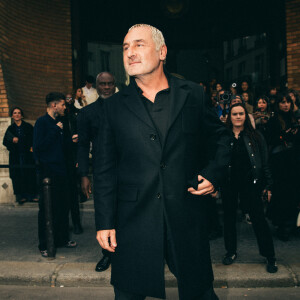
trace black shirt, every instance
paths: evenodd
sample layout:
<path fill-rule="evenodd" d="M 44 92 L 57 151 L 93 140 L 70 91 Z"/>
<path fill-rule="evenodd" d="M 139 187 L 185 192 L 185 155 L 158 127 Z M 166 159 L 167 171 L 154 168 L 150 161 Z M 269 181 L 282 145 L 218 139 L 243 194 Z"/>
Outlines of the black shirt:
<path fill-rule="evenodd" d="M 140 97 L 144 104 L 146 109 L 148 112 L 152 121 L 158 132 L 161 143 L 163 144 L 165 139 L 168 127 L 170 103 L 171 99 L 170 94 L 170 88 L 165 89 L 160 91 L 156 94 L 154 102 L 151 101 L 144 96 L 143 97 L 143 92 L 138 86 L 134 80 L 136 87 Z"/>
<path fill-rule="evenodd" d="M 252 175 L 251 170 L 251 164 L 248 152 L 242 136 L 243 133 L 241 132 L 238 138 L 234 138 L 234 143 L 232 151 L 232 176 L 235 182 L 244 182 L 244 180 L 250 180 Z"/>

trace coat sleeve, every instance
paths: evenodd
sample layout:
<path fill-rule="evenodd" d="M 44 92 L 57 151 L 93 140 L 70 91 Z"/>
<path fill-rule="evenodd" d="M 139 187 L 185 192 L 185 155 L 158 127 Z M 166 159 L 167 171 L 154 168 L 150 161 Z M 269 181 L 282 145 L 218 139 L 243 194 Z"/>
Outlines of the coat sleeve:
<path fill-rule="evenodd" d="M 78 167 L 78 171 L 81 177 L 83 177 L 88 176 L 89 172 L 89 159 L 90 145 L 91 139 L 90 134 L 91 130 L 87 116 L 87 111 L 83 109 L 79 113 L 77 117 L 77 126 L 78 140 L 77 157 Z"/>
<path fill-rule="evenodd" d="M 268 159 L 268 147 L 264 137 L 259 131 L 256 132 L 258 133 L 260 140 L 260 149 L 262 168 L 263 176 L 265 184 L 265 185 L 264 189 L 271 190 L 272 188 L 273 182 L 272 175 L 269 164 Z"/>
<path fill-rule="evenodd" d="M 11 132 L 11 126 L 9 126 L 6 131 L 3 139 L 3 145 L 8 149 L 6 150 L 10 151 L 14 150 L 15 146 L 13 142 L 13 138 L 16 136 Z"/>
<path fill-rule="evenodd" d="M 93 172 L 94 180 L 94 196 L 95 216 L 96 230 L 115 229 L 115 218 L 117 179 L 117 174 L 116 170 L 117 164 L 117 153 L 114 133 L 112 127 L 108 107 L 104 101 L 104 107 L 103 122 L 98 131 L 96 151 L 94 158 Z"/>
<path fill-rule="evenodd" d="M 202 176 L 211 182 L 216 189 L 220 186 L 221 182 L 227 171 L 230 159 L 230 150 L 231 152 L 230 143 L 232 140 L 232 136 L 230 132 L 220 120 L 213 109 L 207 105 L 203 101 L 201 122 L 202 127 L 205 134 L 205 141 L 210 141 L 211 146 L 214 150 L 213 155 L 209 155 L 208 159 L 209 159 L 208 163 L 204 169 L 200 170 L 200 175 Z M 204 93 L 202 89 L 200 96 L 204 99 Z"/>

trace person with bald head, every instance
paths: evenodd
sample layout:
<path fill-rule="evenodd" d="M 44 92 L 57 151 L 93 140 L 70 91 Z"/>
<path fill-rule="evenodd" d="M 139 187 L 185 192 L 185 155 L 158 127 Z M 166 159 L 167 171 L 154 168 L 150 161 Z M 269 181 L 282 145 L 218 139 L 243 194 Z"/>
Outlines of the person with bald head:
<path fill-rule="evenodd" d="M 125 69 L 130 78 L 130 84 L 120 92 L 112 96 L 108 101 L 104 101 L 104 120 L 98 137 L 93 169 L 94 181 L 94 198 L 97 239 L 102 248 L 111 252 L 111 282 L 114 287 L 115 300 L 144 300 L 147 296 L 165 299 L 165 285 L 164 274 L 166 261 L 170 270 L 177 278 L 180 300 L 214 300 L 218 299 L 213 289 L 213 279 L 206 219 L 207 214 L 206 195 L 212 194 L 219 185 L 229 163 L 231 134 L 218 118 L 214 110 L 208 106 L 203 88 L 199 85 L 170 75 L 165 68 L 167 49 L 162 33 L 155 27 L 144 24 L 137 24 L 129 29 L 123 43 L 123 60 Z M 210 154 L 211 145 L 214 151 Z"/>
<path fill-rule="evenodd" d="M 90 144 L 92 144 L 92 157 L 93 161 L 96 151 L 96 138 L 103 119 L 103 100 L 108 98 L 114 94 L 116 90 L 115 78 L 110 72 L 103 72 L 98 74 L 96 81 L 96 88 L 99 96 L 97 100 L 81 109 L 77 117 L 78 148 L 77 154 L 78 168 L 79 174 L 81 178 L 81 186 L 82 192 L 87 200 L 91 191 L 91 184 L 88 176 L 89 172 L 89 162 Z M 96 266 L 96 271 L 101 272 L 106 270 L 110 264 L 110 256 L 108 251 L 102 250 L 103 256 Z"/>

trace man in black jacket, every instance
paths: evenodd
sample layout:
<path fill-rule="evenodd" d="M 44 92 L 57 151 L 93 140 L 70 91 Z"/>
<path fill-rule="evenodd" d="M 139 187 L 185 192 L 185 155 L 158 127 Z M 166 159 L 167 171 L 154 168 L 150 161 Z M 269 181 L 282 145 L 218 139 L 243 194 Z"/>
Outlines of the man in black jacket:
<path fill-rule="evenodd" d="M 69 202 L 69 185 L 68 158 L 70 145 L 72 144 L 71 136 L 66 136 L 63 127 L 63 123 L 58 118 L 64 116 L 65 108 L 65 96 L 61 93 L 53 92 L 46 95 L 47 113 L 39 118 L 38 118 L 35 124 L 34 129 L 33 146 L 34 156 L 39 165 L 39 175 L 41 183 L 44 178 L 51 178 L 51 200 L 53 224 L 53 228 L 54 242 L 56 247 L 62 247 L 73 248 L 77 246 L 77 243 L 69 240 L 68 216 Z M 43 257 L 47 257 L 46 228 L 45 210 L 44 203 L 43 192 L 41 196 L 39 203 L 38 228 L 39 242 L 39 249 Z"/>
<path fill-rule="evenodd" d="M 96 86 L 99 97 L 96 101 L 80 110 L 77 118 L 78 148 L 77 157 L 79 173 L 81 177 L 81 185 L 83 194 L 88 198 L 91 191 L 91 184 L 88 177 L 89 171 L 89 163 L 90 143 L 92 143 L 92 152 L 93 160 L 96 149 L 96 137 L 97 137 L 99 128 L 103 120 L 103 100 L 113 95 L 116 89 L 114 76 L 110 73 L 106 72 L 101 72 L 96 79 Z M 103 249 L 103 257 L 97 264 L 95 270 L 99 272 L 104 271 L 110 266 L 110 253 Z"/>
<path fill-rule="evenodd" d="M 94 166 L 94 195 L 97 238 L 102 248 L 111 251 L 112 269 L 111 282 L 114 286 L 116 299 L 144 299 L 148 296 L 165 299 L 164 270 L 165 258 L 170 270 L 177 277 L 180 300 L 202 299 L 218 299 L 213 290 L 213 274 L 211 265 L 209 244 L 206 229 L 206 211 L 203 196 L 212 193 L 218 185 L 228 163 L 230 148 L 230 134 L 217 117 L 214 111 L 206 106 L 205 95 L 202 87 L 189 81 L 182 80 L 167 74 L 163 67 L 168 52 L 161 32 L 152 26 L 141 24 L 132 27 L 124 39 L 123 48 L 123 57 L 125 69 L 131 77 L 131 84 L 121 92 L 104 101 L 104 122 L 100 132 Z M 214 158 L 210 161 L 204 156 L 208 140 L 214 140 L 216 149 Z"/>

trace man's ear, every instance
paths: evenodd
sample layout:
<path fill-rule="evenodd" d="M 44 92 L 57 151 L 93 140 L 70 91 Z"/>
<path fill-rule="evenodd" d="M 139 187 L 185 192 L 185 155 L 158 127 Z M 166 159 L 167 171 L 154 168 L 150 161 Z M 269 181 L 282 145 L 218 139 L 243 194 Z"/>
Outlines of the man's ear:
<path fill-rule="evenodd" d="M 167 46 L 165 45 L 163 45 L 160 50 L 160 60 L 164 61 L 166 60 L 167 52 Z"/>

